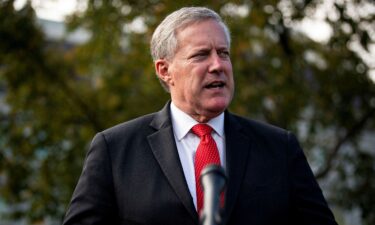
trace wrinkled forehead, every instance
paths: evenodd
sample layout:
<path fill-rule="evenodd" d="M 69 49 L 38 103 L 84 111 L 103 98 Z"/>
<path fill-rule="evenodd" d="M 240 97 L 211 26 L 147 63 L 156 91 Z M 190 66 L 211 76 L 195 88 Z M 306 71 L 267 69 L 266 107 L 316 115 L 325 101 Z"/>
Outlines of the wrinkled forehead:
<path fill-rule="evenodd" d="M 174 34 L 175 37 L 177 41 L 177 45 L 179 40 L 179 36 L 178 34 L 184 30 L 196 24 L 199 24 L 204 22 L 211 21 L 219 25 L 222 29 L 225 36 L 226 42 L 228 46 L 229 49 L 230 47 L 230 38 L 228 29 L 223 22 L 221 22 L 211 18 L 204 18 L 206 19 L 196 20 L 186 21 L 182 23 L 175 29 Z"/>

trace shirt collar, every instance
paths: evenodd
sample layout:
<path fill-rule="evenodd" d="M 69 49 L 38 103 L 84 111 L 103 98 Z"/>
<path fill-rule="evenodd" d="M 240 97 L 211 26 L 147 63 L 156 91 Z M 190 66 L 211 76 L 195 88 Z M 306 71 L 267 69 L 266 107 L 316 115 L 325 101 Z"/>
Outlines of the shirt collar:
<path fill-rule="evenodd" d="M 173 102 L 172 101 L 170 105 L 173 128 L 176 137 L 179 141 L 184 138 L 194 125 L 198 124 L 198 122 L 192 118 L 192 117 L 175 106 Z M 207 124 L 209 124 L 220 137 L 223 137 L 224 133 L 224 112 L 218 116 L 211 119 Z"/>

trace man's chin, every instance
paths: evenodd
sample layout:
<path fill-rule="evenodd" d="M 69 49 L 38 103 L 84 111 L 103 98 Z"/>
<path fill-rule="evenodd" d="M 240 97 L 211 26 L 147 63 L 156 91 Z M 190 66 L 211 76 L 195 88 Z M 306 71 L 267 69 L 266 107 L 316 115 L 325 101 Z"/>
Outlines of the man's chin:
<path fill-rule="evenodd" d="M 223 112 L 225 111 L 229 104 L 229 101 L 224 101 L 220 102 L 216 102 L 213 104 L 207 104 L 205 107 L 205 111 L 206 111 L 211 114 L 215 114 L 218 115 Z"/>

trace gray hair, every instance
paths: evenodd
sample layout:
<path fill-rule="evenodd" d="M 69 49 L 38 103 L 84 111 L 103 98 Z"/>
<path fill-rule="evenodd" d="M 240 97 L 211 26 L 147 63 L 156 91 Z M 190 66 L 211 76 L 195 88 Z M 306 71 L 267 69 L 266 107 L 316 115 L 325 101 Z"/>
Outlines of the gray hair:
<path fill-rule="evenodd" d="M 154 62 L 159 59 L 172 59 L 178 47 L 178 41 L 176 35 L 178 29 L 182 29 L 189 25 L 193 23 L 207 20 L 211 19 L 219 23 L 223 27 L 229 47 L 231 42 L 229 29 L 222 19 L 217 13 L 210 9 L 203 7 L 184 7 L 168 15 L 158 26 L 155 30 L 152 37 L 150 45 L 151 47 L 151 54 Z M 168 91 L 168 85 L 161 80 L 160 81 L 163 87 Z"/>

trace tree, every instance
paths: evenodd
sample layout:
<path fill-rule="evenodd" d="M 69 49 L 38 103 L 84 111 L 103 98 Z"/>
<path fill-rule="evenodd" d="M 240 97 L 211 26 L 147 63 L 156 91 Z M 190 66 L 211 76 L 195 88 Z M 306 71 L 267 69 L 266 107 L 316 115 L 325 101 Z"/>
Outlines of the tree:
<path fill-rule="evenodd" d="M 69 18 L 68 23 L 71 30 L 80 27 L 90 31 L 91 39 L 82 45 L 68 47 L 62 42 L 47 41 L 36 24 L 33 9 L 29 4 L 19 11 L 14 10 L 12 1 L 1 1 L 0 10 L 0 89 L 7 104 L 0 109 L 0 193 L 7 205 L 12 206 L 11 215 L 17 218 L 27 217 L 31 221 L 42 221 L 44 217 L 62 218 L 81 170 L 84 155 L 90 140 L 95 133 L 115 124 L 159 109 L 168 99 L 155 77 L 148 45 L 153 30 L 165 15 L 185 5 L 184 1 L 134 1 L 126 0 L 108 1 L 90 0 L 86 10 Z M 295 24 L 313 15 L 323 2 L 317 1 L 206 1 L 205 5 L 223 14 L 231 29 L 233 42 L 231 54 L 236 84 L 236 93 L 230 110 L 248 117 L 256 118 L 294 131 L 298 136 L 317 177 L 329 194 L 329 201 L 345 208 L 360 208 L 365 225 L 375 223 L 371 207 L 375 204 L 374 153 L 373 149 L 363 144 L 363 137 L 374 134 L 375 94 L 375 84 L 368 78 L 369 66 L 350 43 L 357 43 L 361 50 L 369 52 L 369 46 L 374 43 L 374 13 L 362 13 L 355 17 L 349 14 L 352 8 L 359 9 L 371 1 L 337 1 L 330 12 L 337 16 L 327 15 L 326 20 L 334 30 L 328 43 L 317 43 L 294 29 Z M 192 1 L 189 5 L 202 5 L 201 1 Z"/>

